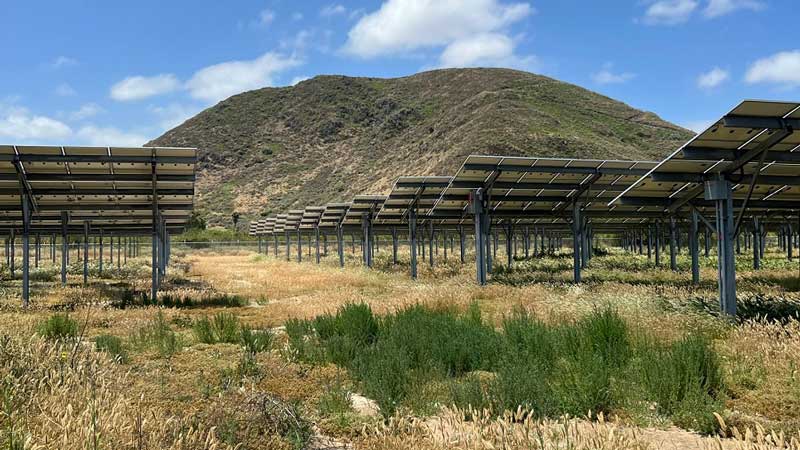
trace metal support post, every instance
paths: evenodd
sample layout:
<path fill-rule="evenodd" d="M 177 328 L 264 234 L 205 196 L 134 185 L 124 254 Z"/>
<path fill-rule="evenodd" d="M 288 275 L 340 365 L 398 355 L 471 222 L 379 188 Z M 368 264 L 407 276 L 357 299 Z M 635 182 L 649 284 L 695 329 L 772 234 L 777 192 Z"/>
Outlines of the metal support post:
<path fill-rule="evenodd" d="M 315 260 L 317 264 L 320 264 L 321 255 L 320 242 L 320 231 L 318 225 L 315 225 L 314 229 L 315 237 Z"/>
<path fill-rule="evenodd" d="M 678 270 L 677 263 L 677 226 L 675 217 L 671 216 L 669 219 L 669 223 L 670 241 L 669 245 L 670 259 L 670 268 L 673 272 Z"/>
<path fill-rule="evenodd" d="M 463 225 L 459 225 L 459 233 L 460 255 L 460 260 L 461 264 L 465 264 L 465 233 Z"/>
<path fill-rule="evenodd" d="M 698 233 L 699 219 L 699 213 L 693 208 L 691 218 L 691 222 L 689 234 L 689 244 L 691 256 L 691 263 L 692 281 L 694 285 L 698 285 L 700 280 L 699 265 L 699 237 Z"/>
<path fill-rule="evenodd" d="M 730 316 L 736 316 L 735 255 L 734 249 L 735 229 L 733 214 L 733 202 L 730 182 L 722 179 L 705 182 L 705 199 L 715 201 L 718 250 L 718 277 L 720 308 L 722 312 Z"/>
<path fill-rule="evenodd" d="M 62 246 L 61 257 L 61 278 L 62 286 L 66 286 L 67 279 L 66 270 L 67 263 L 68 245 L 67 229 L 68 223 L 68 212 L 62 212 L 61 215 Z"/>
<path fill-rule="evenodd" d="M 83 284 L 86 285 L 88 284 L 88 264 L 89 242 L 89 222 L 84 220 L 84 224 L 83 255 Z"/>
<path fill-rule="evenodd" d="M 581 283 L 581 233 L 582 221 L 581 217 L 580 204 L 574 201 L 573 206 L 572 230 L 573 232 L 573 279 L 575 283 Z"/>
<path fill-rule="evenodd" d="M 409 238 L 410 254 L 410 270 L 412 279 L 417 279 L 417 215 L 416 206 L 412 205 L 408 211 Z"/>
<path fill-rule="evenodd" d="M 761 267 L 761 248 L 760 223 L 758 217 L 753 217 L 752 239 L 753 261 L 753 269 L 758 271 Z"/>
<path fill-rule="evenodd" d="M 476 274 L 477 281 L 479 285 L 485 285 L 487 281 L 487 262 L 488 246 L 486 240 L 487 233 L 485 229 L 486 219 L 486 214 L 482 189 L 478 189 L 471 192 L 470 197 L 470 205 L 474 216 L 475 228 Z"/>

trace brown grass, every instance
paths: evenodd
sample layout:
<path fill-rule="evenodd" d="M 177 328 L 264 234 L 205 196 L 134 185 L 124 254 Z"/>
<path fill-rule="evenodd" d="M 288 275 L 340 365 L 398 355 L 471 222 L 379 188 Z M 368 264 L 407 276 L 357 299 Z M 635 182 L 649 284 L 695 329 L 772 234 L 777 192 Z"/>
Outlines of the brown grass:
<path fill-rule="evenodd" d="M 34 286 L 34 306 L 28 310 L 18 309 L 18 281 L 6 281 L 3 286 L 8 295 L 0 303 L 0 386 L 17 402 L 0 415 L 0 446 L 13 434 L 29 448 L 92 448 L 96 440 L 101 448 L 234 448 L 238 443 L 248 448 L 292 448 L 289 439 L 260 425 L 264 418 L 247 405 L 256 397 L 268 394 L 297 407 L 310 421 L 320 423 L 331 419 L 319 417 L 316 405 L 334 380 L 345 376 L 335 367 L 312 367 L 289 362 L 282 354 L 282 339 L 275 350 L 256 356 L 257 374 L 235 375 L 244 353 L 236 344 L 195 344 L 189 325 L 194 318 L 219 312 L 220 308 L 165 309 L 146 307 L 118 309 L 111 306 L 123 290 L 148 291 L 146 270 L 123 280 L 94 280 L 85 288 L 73 274 L 67 288 L 41 281 Z M 692 439 L 690 447 L 760 449 L 780 444 L 780 432 L 792 437 L 800 427 L 800 322 L 794 319 L 781 324 L 755 320 L 734 326 L 685 306 L 687 297 L 713 297 L 713 282 L 694 289 L 684 282 L 689 274 L 650 269 L 632 274 L 625 282 L 618 279 L 620 274 L 595 268 L 586 272 L 602 280 L 576 286 L 566 282 L 570 274 L 558 272 L 547 276 L 552 280 L 533 284 L 474 286 L 471 263 L 461 266 L 454 257 L 432 269 L 421 263 L 419 281 L 410 280 L 403 267 L 390 267 L 385 251 L 377 263 L 388 270 L 366 270 L 349 254 L 347 268 L 340 270 L 332 254 L 320 264 L 288 262 L 247 252 L 177 252 L 165 286 L 169 293 L 200 299 L 223 294 L 242 296 L 250 305 L 224 309 L 255 328 L 279 327 L 289 318 L 309 318 L 353 302 L 366 302 L 379 314 L 414 304 L 446 305 L 464 309 L 476 301 L 486 317 L 498 324 L 514 308 L 525 308 L 546 321 L 578 317 L 598 307 L 611 305 L 635 327 L 668 341 L 694 331 L 710 335 L 721 353 L 732 396 L 727 405 L 729 436 L 736 426 L 742 439 Z M 662 440 L 684 438 L 689 434 L 662 435 L 663 430 L 642 430 L 624 423 L 573 421 L 523 421 L 485 417 L 469 423 L 455 411 L 445 411 L 432 419 L 397 419 L 380 427 L 366 419 L 324 428 L 360 448 L 438 449 L 531 448 L 607 448 L 611 449 L 666 448 L 657 444 Z M 171 358 L 162 358 L 154 351 L 130 351 L 130 363 L 124 366 L 93 350 L 90 339 L 101 334 L 116 335 L 127 343 L 130 335 L 153 319 L 157 309 L 187 345 Z M 80 326 L 83 338 L 78 345 L 46 342 L 34 335 L 36 325 L 55 310 L 67 310 Z M 795 298 L 798 292 L 769 281 L 797 276 L 794 266 L 783 266 L 758 272 L 740 272 L 740 291 Z M 783 448 L 798 448 L 796 443 L 784 437 Z M 708 280 L 714 272 L 704 268 L 703 275 Z"/>

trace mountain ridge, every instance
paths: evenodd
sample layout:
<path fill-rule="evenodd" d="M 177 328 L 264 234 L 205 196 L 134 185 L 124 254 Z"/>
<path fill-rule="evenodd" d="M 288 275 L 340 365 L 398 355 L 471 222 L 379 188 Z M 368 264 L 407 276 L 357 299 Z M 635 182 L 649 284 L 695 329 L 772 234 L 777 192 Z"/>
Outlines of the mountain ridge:
<path fill-rule="evenodd" d="M 637 110 L 619 101 L 555 79 L 511 69 L 441 69 L 398 78 L 380 78 L 321 75 L 289 87 L 264 88 L 235 95 L 211 107 L 147 144 L 199 147 L 196 210 L 212 224 L 228 224 L 233 211 L 241 212 L 244 221 L 290 209 L 334 201 L 345 201 L 360 193 L 387 193 L 398 175 L 452 175 L 468 154 L 613 159 L 658 159 L 690 138 L 693 133 L 659 118 L 655 113 Z"/>

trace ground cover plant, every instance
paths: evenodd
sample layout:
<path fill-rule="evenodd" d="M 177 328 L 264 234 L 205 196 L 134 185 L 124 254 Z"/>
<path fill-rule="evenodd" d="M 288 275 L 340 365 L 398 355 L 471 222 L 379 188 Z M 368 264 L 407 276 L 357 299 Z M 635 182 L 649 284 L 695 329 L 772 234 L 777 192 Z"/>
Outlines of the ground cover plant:
<path fill-rule="evenodd" d="M 741 317 L 732 322 L 716 316 L 714 258 L 701 258 L 701 285 L 691 286 L 684 253 L 680 255 L 678 272 L 656 267 L 644 256 L 626 255 L 613 248 L 590 262 L 583 285 L 571 284 L 568 253 L 517 259 L 509 270 L 500 247 L 493 281 L 486 287 L 475 286 L 472 263 L 461 265 L 457 253 L 444 260 L 441 248 L 435 267 L 421 263 L 418 281 L 408 279 L 408 252 L 402 249 L 396 266 L 384 244 L 375 261 L 383 270 L 365 270 L 348 246 L 345 269 L 340 269 L 333 247 L 319 266 L 236 249 L 175 251 L 161 299 L 176 299 L 151 305 L 144 301 L 149 290 L 146 258 L 127 261 L 146 270 L 122 270 L 107 278 L 90 274 L 89 285 L 81 286 L 81 271 L 70 272 L 65 289 L 55 280 L 35 283 L 31 309 L 19 309 L 19 279 L 0 279 L 0 376 L 6 387 L 0 419 L 0 448 L 30 442 L 29 448 L 49 448 L 44 443 L 59 442 L 65 448 L 191 448 L 310 449 L 333 448 L 439 449 L 450 448 L 659 448 L 664 441 L 686 448 L 797 448 L 800 404 L 797 357 L 800 352 L 800 322 L 796 318 L 798 262 L 770 252 L 761 271 L 748 270 L 747 254 L 737 276 Z M 54 382 L 73 379 L 58 389 L 39 389 L 45 376 Z M 706 428 L 720 434 L 720 440 L 688 433 Z M 204 328 L 211 338 L 199 340 L 194 328 Z M 38 368 L 25 378 L 20 365 Z"/>
<path fill-rule="evenodd" d="M 476 304 L 465 313 L 416 305 L 381 318 L 375 317 L 367 304 L 350 304 L 342 307 L 334 314 L 327 314 L 308 321 L 293 321 L 286 331 L 296 356 L 309 362 L 331 362 L 349 369 L 365 393 L 376 400 L 385 415 L 390 416 L 421 388 L 419 384 L 450 380 L 450 402 L 461 408 L 488 409 L 498 414 L 520 409 L 537 417 L 553 417 L 616 413 L 643 405 L 654 405 L 655 414 L 683 427 L 707 433 L 715 432 L 719 424 L 713 413 L 721 411 L 726 390 L 717 354 L 703 336 L 688 336 L 670 344 L 660 343 L 645 335 L 633 334 L 621 316 L 610 309 L 598 310 L 581 319 L 548 325 L 519 310 L 503 320 L 502 330 L 496 330 L 482 319 Z M 476 374 L 481 372 L 489 375 L 484 381 Z"/>

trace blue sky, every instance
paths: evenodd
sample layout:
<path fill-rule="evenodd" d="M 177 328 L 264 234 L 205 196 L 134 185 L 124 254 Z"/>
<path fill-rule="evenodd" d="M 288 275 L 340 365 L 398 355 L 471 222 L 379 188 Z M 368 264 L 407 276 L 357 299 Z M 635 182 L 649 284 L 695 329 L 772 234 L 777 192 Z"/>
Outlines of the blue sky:
<path fill-rule="evenodd" d="M 702 128 L 744 98 L 800 100 L 800 46 L 794 32 L 800 18 L 796 0 L 499 0 L 262 1 L 138 0 L 134 2 L 75 0 L 4 0 L 0 6 L 2 54 L 6 62 L 0 74 L 0 143 L 139 145 L 232 94 L 265 86 L 286 86 L 319 74 L 386 77 L 402 76 L 439 67 L 490 66 L 515 68 L 543 74 L 592 89 L 693 129 Z"/>

